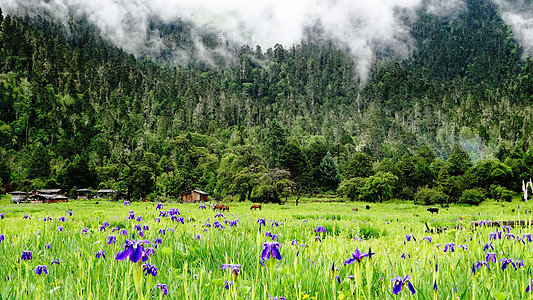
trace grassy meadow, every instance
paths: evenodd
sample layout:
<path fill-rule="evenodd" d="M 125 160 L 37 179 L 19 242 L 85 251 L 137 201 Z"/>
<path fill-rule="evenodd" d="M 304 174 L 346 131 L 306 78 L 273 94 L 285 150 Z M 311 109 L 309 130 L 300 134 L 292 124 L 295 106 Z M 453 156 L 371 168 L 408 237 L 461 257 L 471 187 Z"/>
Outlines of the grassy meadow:
<path fill-rule="evenodd" d="M 473 228 L 469 222 L 483 220 L 530 220 L 532 205 L 523 202 L 501 203 L 488 201 L 477 207 L 453 206 L 433 215 L 424 208 L 407 202 L 369 203 L 370 210 L 365 209 L 366 203 L 319 203 L 304 201 L 297 205 L 264 204 L 261 210 L 250 211 L 251 203 L 226 203 L 230 208 L 229 212 L 214 212 L 207 204 L 207 209 L 200 209 L 198 204 L 165 203 L 157 210 L 157 203 L 135 201 L 125 207 L 123 202 L 93 201 L 75 201 L 53 204 L 12 204 L 4 196 L 0 203 L 0 246 L 4 258 L 0 262 L 0 299 L 271 299 L 396 299 L 525 299 L 533 293 L 526 292 L 531 281 L 532 244 L 529 227 L 502 228 L 486 226 Z M 443 233 L 436 233 L 436 227 L 448 227 Z M 425 223 L 435 231 L 427 233 Z"/>

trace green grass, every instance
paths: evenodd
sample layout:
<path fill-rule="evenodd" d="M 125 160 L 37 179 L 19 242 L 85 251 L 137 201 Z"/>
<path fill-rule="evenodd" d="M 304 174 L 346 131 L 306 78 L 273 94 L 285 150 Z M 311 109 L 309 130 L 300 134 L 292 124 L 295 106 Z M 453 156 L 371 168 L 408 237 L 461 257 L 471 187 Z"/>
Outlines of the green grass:
<path fill-rule="evenodd" d="M 262 210 L 250 211 L 250 203 L 229 203 L 230 211 L 222 214 L 229 220 L 238 219 L 237 227 L 232 227 L 210 209 L 200 211 L 197 204 L 165 203 L 164 209 L 178 208 L 185 224 L 163 217 L 156 223 L 159 214 L 153 202 L 135 202 L 125 208 L 121 202 L 95 201 L 75 201 L 53 204 L 12 204 L 4 195 L 1 200 L 0 213 L 5 213 L 5 219 L 0 221 L 0 232 L 6 239 L 0 243 L 4 259 L 0 263 L 0 280 L 6 280 L 0 287 L 0 299 L 75 298 L 117 299 L 158 298 L 162 295 L 159 289 L 150 293 L 156 283 L 168 284 L 169 295 L 162 297 L 172 299 L 267 299 L 268 295 L 283 296 L 289 299 L 393 299 L 391 279 L 397 276 L 412 276 L 411 282 L 417 292 L 412 297 L 406 286 L 397 297 L 423 299 L 470 298 L 474 296 L 480 299 L 507 297 L 517 299 L 524 298 L 531 268 L 531 243 L 522 244 L 511 239 L 493 240 L 497 259 L 508 258 L 524 260 L 524 267 L 501 270 L 501 263 L 490 263 L 491 271 L 484 267 L 472 274 L 472 264 L 485 260 L 484 244 L 489 242 L 489 234 L 498 228 L 471 228 L 470 222 L 476 220 L 530 220 L 530 214 L 524 214 L 524 209 L 531 210 L 533 205 L 518 202 L 508 203 L 487 202 L 477 207 L 453 206 L 441 209 L 439 214 L 432 215 L 423 207 L 408 202 L 370 203 L 371 210 L 363 209 L 369 203 L 322 203 L 303 201 L 296 207 L 293 202 L 286 205 L 264 204 Z M 142 267 L 127 260 L 115 260 L 116 254 L 122 250 L 126 239 L 149 240 L 152 247 L 159 236 L 163 241 L 147 262 L 158 267 L 158 276 L 136 275 Z M 282 259 L 271 265 L 267 259 L 263 268 L 259 263 L 263 243 L 272 240 L 264 235 L 268 231 L 278 235 Z M 221 270 L 221 264 L 234 263 L 242 265 L 236 284 L 226 291 L 224 281 L 234 280 L 229 270 Z M 360 263 L 343 265 L 357 249 L 366 254 L 370 247 L 375 254 L 371 259 L 363 258 Z M 425 233 L 425 222 L 432 228 L 448 227 L 444 234 Z M 47 265 L 49 275 L 36 275 L 34 271 L 38 265 Z M 135 236 L 137 224 L 149 226 L 143 237 Z M 22 251 L 33 251 L 33 260 L 20 261 Z M 520 237 L 532 228 L 513 228 L 511 232 Z M 143 221 L 128 220 L 130 210 L 143 217 Z M 443 252 L 446 243 L 456 243 L 455 252 Z M 212 225 L 217 220 L 226 228 L 203 227 L 207 221 Z M 111 231 L 118 226 L 127 230 L 127 237 Z M 106 241 L 109 235 L 116 235 L 118 243 L 109 245 Z M 62 222 L 57 219 L 65 215 L 68 209 L 75 213 Z M 106 258 L 97 259 L 94 253 L 105 249 Z M 258 218 L 265 218 L 266 224 L 259 233 Z M 319 225 L 327 229 L 326 234 L 313 231 Z M 111 226 L 101 232 L 101 226 L 106 220 Z M 439 287 L 435 295 L 432 287 L 436 278 Z M 406 241 L 406 235 L 415 235 L 416 241 Z M 433 243 L 423 240 L 423 236 L 432 236 Z M 54 220 L 43 222 L 45 216 L 50 216 Z M 81 234 L 84 227 L 89 229 L 88 234 Z M 57 258 L 61 264 L 49 265 Z M 174 228 L 163 235 L 159 231 Z M 468 250 L 459 249 L 459 245 L 466 245 Z M 347 275 L 355 275 L 355 279 L 348 279 Z M 338 274 L 340 283 L 333 281 Z M 358 212 L 351 211 L 353 207 L 359 208 Z M 332 264 L 338 269 L 332 273 Z M 295 238 L 298 244 L 290 245 Z M 274 219 L 280 226 L 272 225 Z M 319 235 L 322 242 L 314 240 Z M 31 219 L 22 219 L 27 214 Z M 433 271 L 438 263 L 438 272 Z"/>

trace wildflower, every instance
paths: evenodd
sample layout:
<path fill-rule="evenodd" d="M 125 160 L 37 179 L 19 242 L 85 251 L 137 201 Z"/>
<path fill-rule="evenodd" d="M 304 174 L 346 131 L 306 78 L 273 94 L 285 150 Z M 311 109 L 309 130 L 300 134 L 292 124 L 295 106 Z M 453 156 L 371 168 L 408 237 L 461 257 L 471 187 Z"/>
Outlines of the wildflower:
<path fill-rule="evenodd" d="M 217 213 L 215 216 L 215 218 L 220 217 L 224 217 L 222 213 Z"/>
<path fill-rule="evenodd" d="M 393 294 L 397 295 L 402 290 L 403 286 L 407 283 L 407 285 L 412 294 L 416 294 L 414 293 L 416 292 L 413 286 L 410 282 L 411 276 L 408 275 L 404 278 L 400 277 L 402 276 L 396 276 L 394 279 L 390 280 L 394 282 L 393 290 Z"/>
<path fill-rule="evenodd" d="M 234 221 L 229 221 L 230 227 L 237 227 L 237 222 L 239 222 L 239 220 L 232 220 Z"/>
<path fill-rule="evenodd" d="M 143 221 L 143 217 L 142 216 L 138 216 L 136 220 L 138 222 L 142 222 Z"/>
<path fill-rule="evenodd" d="M 281 296 L 275 296 L 269 295 L 269 298 L 272 300 L 286 300 L 286 298 Z"/>
<path fill-rule="evenodd" d="M 196 240 L 200 240 L 201 238 L 199 234 L 195 234 L 194 237 Z"/>
<path fill-rule="evenodd" d="M 31 220 L 31 217 L 29 215 L 25 214 L 24 215 L 23 219 L 27 219 Z"/>
<path fill-rule="evenodd" d="M 6 213 L 1 213 L 0 215 L 0 219 L 2 219 L 2 221 L 5 217 Z"/>
<path fill-rule="evenodd" d="M 515 240 L 515 244 L 516 242 L 516 238 L 514 234 L 510 233 L 506 233 L 504 236 L 505 238 L 509 239 L 513 238 L 511 239 Z"/>
<path fill-rule="evenodd" d="M 74 215 L 73 214 L 73 211 L 69 210 L 67 210 L 66 213 L 70 216 Z"/>
<path fill-rule="evenodd" d="M 135 214 L 134 213 L 130 213 L 128 217 L 129 220 L 135 220 Z"/>
<path fill-rule="evenodd" d="M 116 241 L 116 236 L 114 235 L 110 235 L 109 237 L 108 235 L 107 241 L 106 241 L 109 246 L 111 243 L 115 243 Z"/>
<path fill-rule="evenodd" d="M 163 203 L 157 203 L 156 208 L 156 210 L 161 210 L 163 207 Z"/>
<path fill-rule="evenodd" d="M 402 253 L 402 255 L 400 257 L 403 259 L 405 259 L 405 253 Z"/>
<path fill-rule="evenodd" d="M 35 272 L 37 275 L 41 275 L 44 271 L 45 274 L 49 274 L 48 273 L 47 269 L 45 265 L 38 265 L 35 270 Z"/>
<path fill-rule="evenodd" d="M 354 241 L 358 241 L 360 242 L 363 240 L 359 237 L 354 237 Z"/>
<path fill-rule="evenodd" d="M 274 242 L 274 240 L 278 241 L 279 239 L 277 234 L 273 234 L 271 238 Z"/>
<path fill-rule="evenodd" d="M 213 227 L 216 228 L 221 229 L 225 228 L 224 226 L 217 221 L 213 222 Z"/>
<path fill-rule="evenodd" d="M 118 252 L 115 259 L 118 260 L 122 260 L 126 258 L 129 258 L 133 263 L 137 262 L 143 258 L 143 262 L 144 261 L 148 259 L 148 257 L 144 255 L 144 245 L 142 244 L 150 244 L 150 241 L 144 240 L 138 241 L 130 240 L 126 240 L 126 242 L 124 246 L 125 250 Z"/>
<path fill-rule="evenodd" d="M 315 231 L 317 233 L 322 232 L 326 233 L 326 229 L 322 226 L 318 226 L 314 229 L 312 230 Z"/>
<path fill-rule="evenodd" d="M 0 234 L 0 242 L 5 240 L 5 238 L 4 234 Z"/>
<path fill-rule="evenodd" d="M 96 256 L 96 258 L 105 258 L 105 250 L 101 250 L 97 252 L 95 252 Z"/>
<path fill-rule="evenodd" d="M 515 260 L 516 266 L 518 268 L 524 267 L 524 261 L 522 260 Z"/>
<path fill-rule="evenodd" d="M 266 222 L 264 218 L 259 218 L 256 223 L 261 225 L 266 226 Z"/>
<path fill-rule="evenodd" d="M 148 263 L 144 263 L 142 266 L 144 273 L 145 276 L 148 276 L 149 274 L 155 277 L 156 275 L 157 277 L 157 267 Z"/>
<path fill-rule="evenodd" d="M 483 251 L 485 251 L 489 250 L 489 248 L 492 250 L 494 250 L 494 248 L 492 244 L 492 240 L 490 243 L 486 243 L 484 246 Z"/>
<path fill-rule="evenodd" d="M 274 226 L 278 227 L 279 226 L 279 222 L 274 220 L 272 220 L 271 226 L 274 227 Z"/>
<path fill-rule="evenodd" d="M 357 247 L 356 250 L 352 255 L 352 258 L 350 258 L 344 262 L 344 264 L 345 266 L 352 263 L 356 261 L 359 263 L 363 257 L 367 257 L 375 253 L 369 254 L 370 253 L 361 254 L 361 253 Z"/>
<path fill-rule="evenodd" d="M 265 237 L 272 237 L 272 233 L 270 231 L 266 231 L 268 232 L 265 232 Z"/>
<path fill-rule="evenodd" d="M 119 233 L 119 235 L 127 235 L 127 230 L 125 229 L 121 229 Z"/>
<path fill-rule="evenodd" d="M 457 247 L 461 248 L 466 251 L 467 249 L 468 251 L 468 247 L 465 243 L 465 245 L 460 245 Z"/>
<path fill-rule="evenodd" d="M 497 259 L 496 258 L 496 253 L 494 252 L 487 252 L 486 255 L 486 261 L 487 263 L 492 261 L 492 262 L 496 263 Z"/>
<path fill-rule="evenodd" d="M 261 256 L 261 260 L 267 260 L 271 258 L 272 257 L 276 258 L 276 259 L 281 261 L 282 257 L 279 251 L 279 247 L 281 246 L 279 242 L 265 242 L 263 245 L 263 250 Z"/>
<path fill-rule="evenodd" d="M 508 233 L 510 233 L 511 229 L 512 229 L 511 226 L 505 225 L 507 226 L 503 226 L 502 229 L 503 230 L 507 232 Z"/>
<path fill-rule="evenodd" d="M 51 247 L 51 245 L 49 244 L 45 244 L 44 248 L 45 246 L 45 249 L 50 249 Z"/>
<path fill-rule="evenodd" d="M 498 261 L 502 263 L 501 269 L 504 270 L 508 267 L 506 266 L 510 264 L 515 268 L 513 269 L 517 270 L 517 266 L 516 265 L 513 261 L 513 259 L 509 259 L 503 258 Z"/>
<path fill-rule="evenodd" d="M 166 295 L 168 294 L 168 289 L 166 284 L 158 284 L 160 283 L 156 284 L 154 288 L 151 290 L 153 291 L 159 288 L 161 289 L 165 296 Z"/>
<path fill-rule="evenodd" d="M 52 266 L 52 265 L 56 264 L 60 264 L 59 259 L 55 259 L 57 260 L 53 260 L 50 265 Z"/>
<path fill-rule="evenodd" d="M 297 245 L 298 245 L 297 239 L 293 239 L 291 242 L 291 244 L 292 246 Z"/>
<path fill-rule="evenodd" d="M 315 241 L 323 242 L 322 241 L 320 236 L 315 236 Z"/>
<path fill-rule="evenodd" d="M 60 222 L 65 222 L 65 217 L 63 216 L 61 217 L 59 217 L 58 220 Z"/>
<path fill-rule="evenodd" d="M 233 285 L 233 281 L 224 281 L 225 285 L 224 288 L 228 290 L 230 285 Z"/>
<path fill-rule="evenodd" d="M 497 231 L 490 233 L 489 238 L 491 240 L 501 239 L 502 237 L 502 231 L 498 231 L 497 229 Z"/>
<path fill-rule="evenodd" d="M 160 223 L 161 221 L 162 220 L 158 217 L 157 217 L 153 220 L 157 223 Z"/>
<path fill-rule="evenodd" d="M 88 230 L 88 228 L 82 228 L 82 234 L 87 234 Z"/>
<path fill-rule="evenodd" d="M 149 231 L 149 225 L 143 225 L 142 230 L 145 231 Z"/>
<path fill-rule="evenodd" d="M 198 208 L 199 209 L 206 209 L 206 205 L 204 204 L 200 204 Z"/>
<path fill-rule="evenodd" d="M 484 265 L 486 266 L 489 271 L 490 269 L 490 267 L 487 261 L 479 261 L 475 264 L 473 264 L 473 268 L 472 269 L 473 273 L 474 273 L 478 270 Z"/>
<path fill-rule="evenodd" d="M 454 243 L 446 243 L 445 245 L 444 252 L 448 252 L 446 251 L 450 250 L 450 252 L 455 252 L 455 248 L 456 244 Z"/>
<path fill-rule="evenodd" d="M 423 240 L 426 240 L 430 243 L 432 243 L 432 237 L 428 236 L 423 237 Z"/>
<path fill-rule="evenodd" d="M 22 251 L 21 261 L 22 260 L 32 260 L 33 256 L 32 257 L 32 252 L 30 251 Z"/>
<path fill-rule="evenodd" d="M 129 205 L 130 206 L 131 206 L 131 202 L 130 201 L 126 201 L 126 199 L 123 203 L 123 205 L 124 207 Z"/>
<path fill-rule="evenodd" d="M 412 238 L 415 242 L 416 241 L 416 237 L 415 239 L 414 235 L 406 235 L 406 238 L 407 242 L 411 241 Z"/>
<path fill-rule="evenodd" d="M 235 276 L 239 274 L 241 265 L 239 264 L 223 264 L 221 267 L 221 269 L 230 269 L 232 274 Z"/>
<path fill-rule="evenodd" d="M 162 244 L 162 238 L 159 237 L 155 239 L 154 244 L 159 245 L 157 244 Z"/>

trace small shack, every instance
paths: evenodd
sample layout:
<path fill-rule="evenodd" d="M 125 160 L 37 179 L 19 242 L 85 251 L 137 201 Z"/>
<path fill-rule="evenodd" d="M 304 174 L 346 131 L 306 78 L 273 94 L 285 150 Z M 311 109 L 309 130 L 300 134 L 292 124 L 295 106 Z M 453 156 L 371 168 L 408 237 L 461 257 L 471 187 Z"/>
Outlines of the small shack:
<path fill-rule="evenodd" d="M 33 192 L 33 195 L 29 196 L 31 197 L 31 203 L 48 203 L 65 202 L 67 201 L 67 197 L 61 195 L 62 190 L 60 189 L 41 189 L 43 190 L 38 190 Z"/>
<path fill-rule="evenodd" d="M 44 202 L 47 203 L 52 203 L 63 202 L 67 202 L 68 200 L 69 199 L 65 196 L 61 195 L 57 195 L 53 198 L 50 198 L 45 200 Z"/>
<path fill-rule="evenodd" d="M 14 203 L 21 203 L 26 202 L 27 198 L 28 200 L 28 194 L 30 193 L 19 191 L 14 191 L 10 193 L 11 195 L 11 201 Z"/>
<path fill-rule="evenodd" d="M 182 202 L 200 202 L 207 201 L 208 199 L 208 193 L 198 190 L 190 190 L 192 191 L 182 193 Z"/>
<path fill-rule="evenodd" d="M 97 190 L 97 197 L 100 198 L 105 198 L 112 199 L 116 191 L 112 189 L 101 189 Z"/>
<path fill-rule="evenodd" d="M 90 199 L 90 195 L 91 191 L 90 189 L 78 189 L 77 191 L 76 189 L 77 195 L 77 199 L 82 199 L 86 200 Z"/>

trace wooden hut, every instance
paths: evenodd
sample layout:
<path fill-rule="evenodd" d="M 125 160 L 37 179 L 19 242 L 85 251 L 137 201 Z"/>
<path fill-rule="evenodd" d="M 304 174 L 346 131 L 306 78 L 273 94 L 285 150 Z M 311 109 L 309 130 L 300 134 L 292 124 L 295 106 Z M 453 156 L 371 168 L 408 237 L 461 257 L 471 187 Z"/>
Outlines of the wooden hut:
<path fill-rule="evenodd" d="M 11 201 L 14 203 L 21 203 L 25 202 L 28 198 L 28 194 L 30 193 L 19 191 L 14 191 L 10 193 L 11 195 Z"/>
<path fill-rule="evenodd" d="M 207 201 L 208 195 L 209 194 L 199 190 L 193 190 L 188 192 L 182 193 L 182 202 L 200 202 Z"/>
<path fill-rule="evenodd" d="M 46 203 L 52 203 L 63 202 L 67 202 L 68 200 L 69 199 L 65 196 L 61 195 L 57 195 L 52 198 L 49 198 L 44 201 Z"/>
<path fill-rule="evenodd" d="M 112 189 L 100 189 L 98 190 L 97 191 L 97 197 L 100 198 L 105 198 L 112 199 L 114 194 L 116 191 Z"/>
<path fill-rule="evenodd" d="M 76 189 L 77 195 L 77 199 L 83 199 L 87 200 L 90 199 L 90 195 L 91 191 L 90 189 L 78 189 L 77 191 Z"/>

